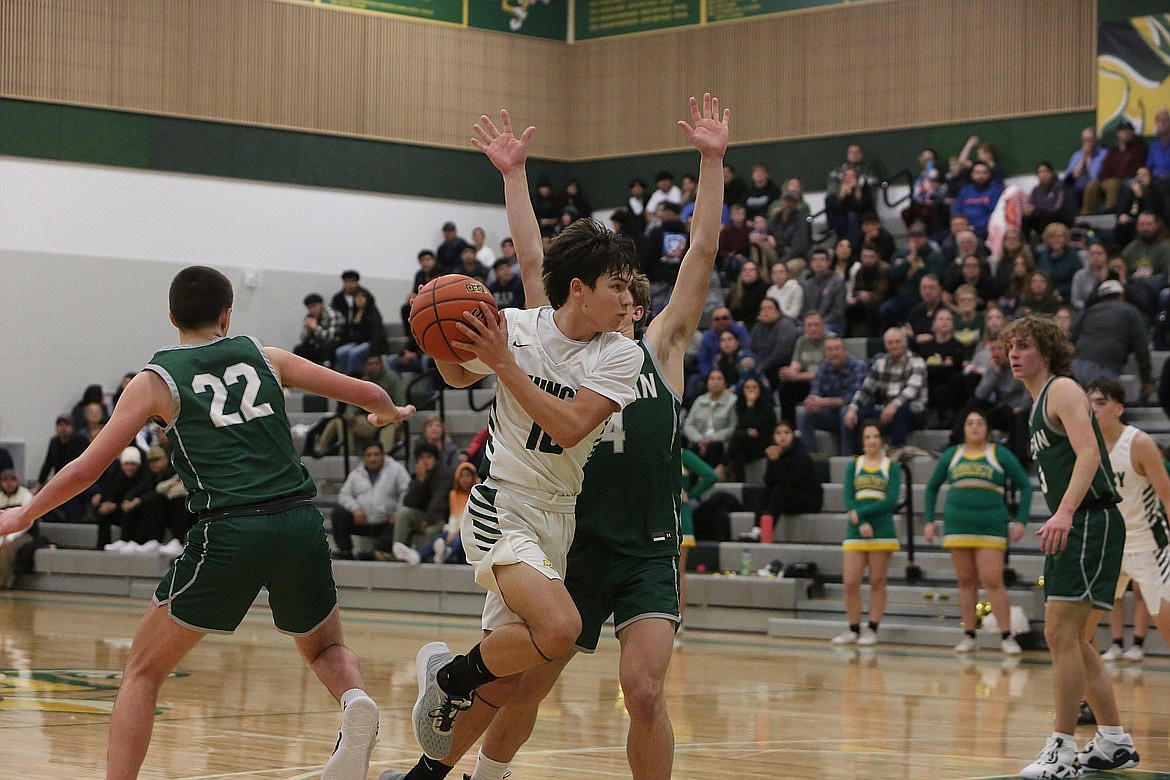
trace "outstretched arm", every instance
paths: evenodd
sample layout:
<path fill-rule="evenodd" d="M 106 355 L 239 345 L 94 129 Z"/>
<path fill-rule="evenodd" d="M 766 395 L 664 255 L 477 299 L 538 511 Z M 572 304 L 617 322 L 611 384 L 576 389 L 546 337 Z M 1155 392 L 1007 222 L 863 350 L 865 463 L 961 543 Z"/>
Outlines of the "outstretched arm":
<path fill-rule="evenodd" d="M 348 403 L 366 410 L 371 424 L 381 426 L 405 420 L 416 410 L 412 405 L 398 407 L 383 388 L 374 383 L 348 376 L 324 367 L 281 349 L 267 346 L 265 351 L 276 370 L 282 384 Z"/>
<path fill-rule="evenodd" d="M 480 121 L 473 128 L 478 137 L 471 138 L 472 145 L 486 154 L 503 176 L 508 223 L 519 263 L 524 290 L 526 308 L 548 305 L 542 278 L 543 245 L 539 224 L 535 215 L 529 193 L 526 166 L 529 142 L 535 132 L 535 126 L 528 126 L 518 138 L 514 135 L 509 115 L 503 108 L 500 113 L 502 129 L 496 126 L 488 116 L 481 114 Z"/>
<path fill-rule="evenodd" d="M 678 123 L 701 156 L 695 208 L 690 223 L 690 246 L 682 262 L 669 302 L 661 314 L 651 322 L 647 332 L 647 339 L 655 349 L 667 380 L 681 394 L 683 356 L 701 316 L 718 247 L 723 201 L 723 158 L 727 147 L 730 110 L 725 108 L 720 116 L 718 100 L 708 93 L 704 95 L 701 112 L 697 98 L 690 98 L 691 124 L 682 119 Z"/>

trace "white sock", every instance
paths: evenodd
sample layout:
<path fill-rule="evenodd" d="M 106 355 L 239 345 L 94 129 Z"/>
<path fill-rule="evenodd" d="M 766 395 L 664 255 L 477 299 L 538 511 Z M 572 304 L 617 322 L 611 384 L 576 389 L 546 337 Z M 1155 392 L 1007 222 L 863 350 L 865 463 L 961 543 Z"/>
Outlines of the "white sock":
<path fill-rule="evenodd" d="M 353 688 L 346 691 L 341 697 L 341 703 L 343 710 L 345 709 L 352 700 L 358 697 L 366 697 L 367 695 L 364 690 L 357 688 Z"/>
<path fill-rule="evenodd" d="M 1125 735 L 1126 733 L 1121 725 L 1112 726 L 1098 725 L 1098 732 L 1112 741 L 1116 741 L 1116 739 Z"/>
<path fill-rule="evenodd" d="M 478 755 L 475 769 L 470 780 L 502 780 L 511 762 L 497 762 L 485 756 L 481 751 Z"/>

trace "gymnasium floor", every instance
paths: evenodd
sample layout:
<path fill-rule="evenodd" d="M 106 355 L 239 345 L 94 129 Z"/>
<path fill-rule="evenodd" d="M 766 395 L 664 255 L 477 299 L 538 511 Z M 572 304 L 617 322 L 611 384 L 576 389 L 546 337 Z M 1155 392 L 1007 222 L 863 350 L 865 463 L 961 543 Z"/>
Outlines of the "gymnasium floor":
<path fill-rule="evenodd" d="M 688 632 L 672 664 L 666 689 L 677 741 L 675 778 L 990 778 L 1010 775 L 1034 757 L 1050 729 L 1050 667 L 1046 653 L 1028 653 L 1014 663 L 986 650 L 969 660 L 935 649 L 878 646 L 873 652 L 838 651 L 821 642 L 778 640 L 756 635 Z M 153 743 L 140 777 L 150 779 L 266 778 L 284 780 L 317 777 L 335 741 L 339 710 L 298 657 L 290 639 L 275 632 L 265 609 L 257 608 L 233 637 L 211 636 L 201 643 L 163 688 Z M 18 592 L 0 594 L 0 777 L 33 780 L 101 776 L 107 727 L 121 667 L 144 604 L 130 599 Z M 595 656 L 575 659 L 544 708 L 534 736 L 513 764 L 514 778 L 629 778 L 624 752 L 625 714 L 617 680 L 617 642 L 608 638 Z M 458 651 L 468 648 L 479 635 L 475 621 L 400 613 L 350 610 L 342 614 L 348 641 L 361 655 L 370 692 L 382 708 L 381 737 L 374 751 L 370 779 L 388 767 L 407 769 L 419 754 L 407 720 L 416 695 L 413 658 L 420 644 L 441 638 Z M 1140 770 L 1086 776 L 1170 778 L 1170 659 L 1156 658 L 1115 669 L 1121 711 L 1143 757 Z M 1086 727 L 1077 734 L 1082 743 L 1092 734 Z M 473 759 L 465 759 L 458 770 L 470 771 Z"/>

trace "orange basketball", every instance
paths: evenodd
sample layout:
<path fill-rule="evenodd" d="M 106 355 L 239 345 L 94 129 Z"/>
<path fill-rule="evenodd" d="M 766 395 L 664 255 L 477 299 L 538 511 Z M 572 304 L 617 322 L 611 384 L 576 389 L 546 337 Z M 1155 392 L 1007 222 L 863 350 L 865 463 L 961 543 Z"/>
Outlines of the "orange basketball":
<path fill-rule="evenodd" d="M 438 360 L 453 362 L 460 362 L 472 359 L 474 355 L 463 350 L 458 350 L 451 346 L 451 341 L 465 341 L 466 337 L 455 325 L 464 321 L 463 314 L 470 311 L 482 320 L 481 303 L 489 304 L 492 313 L 497 311 L 495 300 L 484 284 L 474 278 L 459 274 L 448 274 L 436 278 L 424 285 L 413 299 L 409 319 L 410 329 L 415 340 L 423 351 Z"/>

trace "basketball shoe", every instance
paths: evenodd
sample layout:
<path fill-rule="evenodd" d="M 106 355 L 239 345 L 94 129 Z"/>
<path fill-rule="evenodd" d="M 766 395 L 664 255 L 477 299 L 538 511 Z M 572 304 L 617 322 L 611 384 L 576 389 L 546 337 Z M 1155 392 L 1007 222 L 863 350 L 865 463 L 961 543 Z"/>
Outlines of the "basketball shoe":
<path fill-rule="evenodd" d="M 1021 769 L 1018 776 L 1035 780 L 1058 780 L 1082 776 L 1082 769 L 1078 762 L 1075 743 L 1056 736 L 1050 736 L 1044 748 L 1033 762 Z"/>
<path fill-rule="evenodd" d="M 1083 767 L 1095 770 L 1103 770 L 1124 769 L 1136 766 L 1139 761 L 1139 755 L 1135 749 L 1131 736 L 1127 733 L 1115 740 L 1105 736 L 1098 731 L 1093 738 L 1076 756 Z"/>
<path fill-rule="evenodd" d="M 363 780 L 368 772 L 370 756 L 378 735 L 379 711 L 375 702 L 363 693 L 351 699 L 343 708 L 342 726 L 334 752 L 327 763 L 321 776 L 322 780 Z"/>
<path fill-rule="evenodd" d="M 471 698 L 454 697 L 448 694 L 440 687 L 436 678 L 438 671 L 455 657 L 444 642 L 434 642 L 423 646 L 416 656 L 416 670 L 419 692 L 412 714 L 413 726 L 416 738 L 426 755 L 435 760 L 442 760 L 450 752 L 454 721 L 459 712 L 469 709 L 472 703 Z"/>

